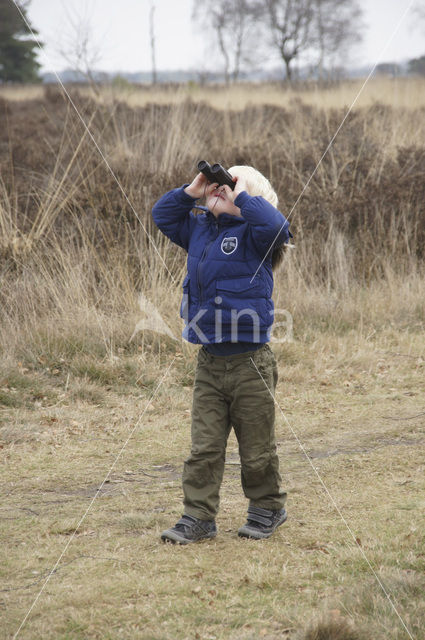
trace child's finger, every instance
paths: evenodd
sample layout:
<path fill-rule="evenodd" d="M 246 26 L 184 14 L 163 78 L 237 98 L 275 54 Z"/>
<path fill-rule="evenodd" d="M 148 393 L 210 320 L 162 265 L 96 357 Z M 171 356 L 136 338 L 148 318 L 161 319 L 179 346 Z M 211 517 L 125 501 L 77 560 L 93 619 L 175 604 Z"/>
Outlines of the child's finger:
<path fill-rule="evenodd" d="M 227 185 L 222 185 L 222 188 L 225 192 L 228 198 L 233 202 L 233 201 L 235 198 L 235 194 L 233 190 Z"/>
<path fill-rule="evenodd" d="M 216 182 L 214 183 L 208 183 L 207 190 L 206 190 L 208 194 L 212 193 L 214 190 L 218 188 L 219 184 Z"/>
<path fill-rule="evenodd" d="M 234 189 L 235 196 L 241 192 L 242 191 L 247 191 L 247 184 L 246 180 L 242 177 L 237 177 L 237 181 L 235 186 Z"/>
<path fill-rule="evenodd" d="M 205 175 L 201 172 L 200 173 L 199 172 L 195 178 L 195 182 L 196 181 L 201 185 L 206 184 L 208 181 Z"/>

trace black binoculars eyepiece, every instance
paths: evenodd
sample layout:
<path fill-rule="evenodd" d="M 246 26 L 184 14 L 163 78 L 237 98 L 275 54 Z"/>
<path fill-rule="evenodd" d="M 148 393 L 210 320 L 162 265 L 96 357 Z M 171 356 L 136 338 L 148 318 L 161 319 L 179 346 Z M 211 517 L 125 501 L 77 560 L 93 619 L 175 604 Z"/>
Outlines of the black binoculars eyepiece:
<path fill-rule="evenodd" d="M 218 163 L 211 165 L 204 160 L 198 162 L 197 169 L 205 175 L 209 182 L 213 183 L 217 183 L 221 186 L 222 185 L 228 185 L 233 191 L 235 187 L 235 183 L 230 173 L 223 167 Z"/>

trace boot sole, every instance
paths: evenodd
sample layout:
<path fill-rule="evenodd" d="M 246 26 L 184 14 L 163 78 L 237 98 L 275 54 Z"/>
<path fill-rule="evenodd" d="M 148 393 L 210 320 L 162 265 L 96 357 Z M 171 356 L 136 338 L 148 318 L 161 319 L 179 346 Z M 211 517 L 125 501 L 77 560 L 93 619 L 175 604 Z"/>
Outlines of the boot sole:
<path fill-rule="evenodd" d="M 272 531 L 266 533 L 259 530 L 260 529 L 255 529 L 245 525 L 238 530 L 238 536 L 240 537 L 254 539 L 265 539 L 270 537 L 278 527 L 282 525 L 287 519 L 287 515 L 286 510 L 278 522 L 275 526 Z"/>

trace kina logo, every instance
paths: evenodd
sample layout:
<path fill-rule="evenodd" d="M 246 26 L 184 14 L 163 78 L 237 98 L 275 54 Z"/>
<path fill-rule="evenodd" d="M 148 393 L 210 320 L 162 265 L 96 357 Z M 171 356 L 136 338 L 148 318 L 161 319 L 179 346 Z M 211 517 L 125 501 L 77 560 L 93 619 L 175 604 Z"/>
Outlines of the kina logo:
<path fill-rule="evenodd" d="M 226 254 L 230 254 L 234 252 L 236 250 L 238 243 L 238 241 L 237 237 L 227 237 L 222 240 L 221 247 L 222 252 Z"/>

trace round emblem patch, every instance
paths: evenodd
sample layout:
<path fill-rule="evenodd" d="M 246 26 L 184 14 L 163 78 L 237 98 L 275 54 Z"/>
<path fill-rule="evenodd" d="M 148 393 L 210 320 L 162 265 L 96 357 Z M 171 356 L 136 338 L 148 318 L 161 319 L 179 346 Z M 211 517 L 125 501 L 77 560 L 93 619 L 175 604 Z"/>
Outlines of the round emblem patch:
<path fill-rule="evenodd" d="M 233 253 L 236 249 L 238 245 L 238 241 L 237 237 L 226 237 L 222 240 L 221 247 L 222 253 L 229 254 Z"/>

